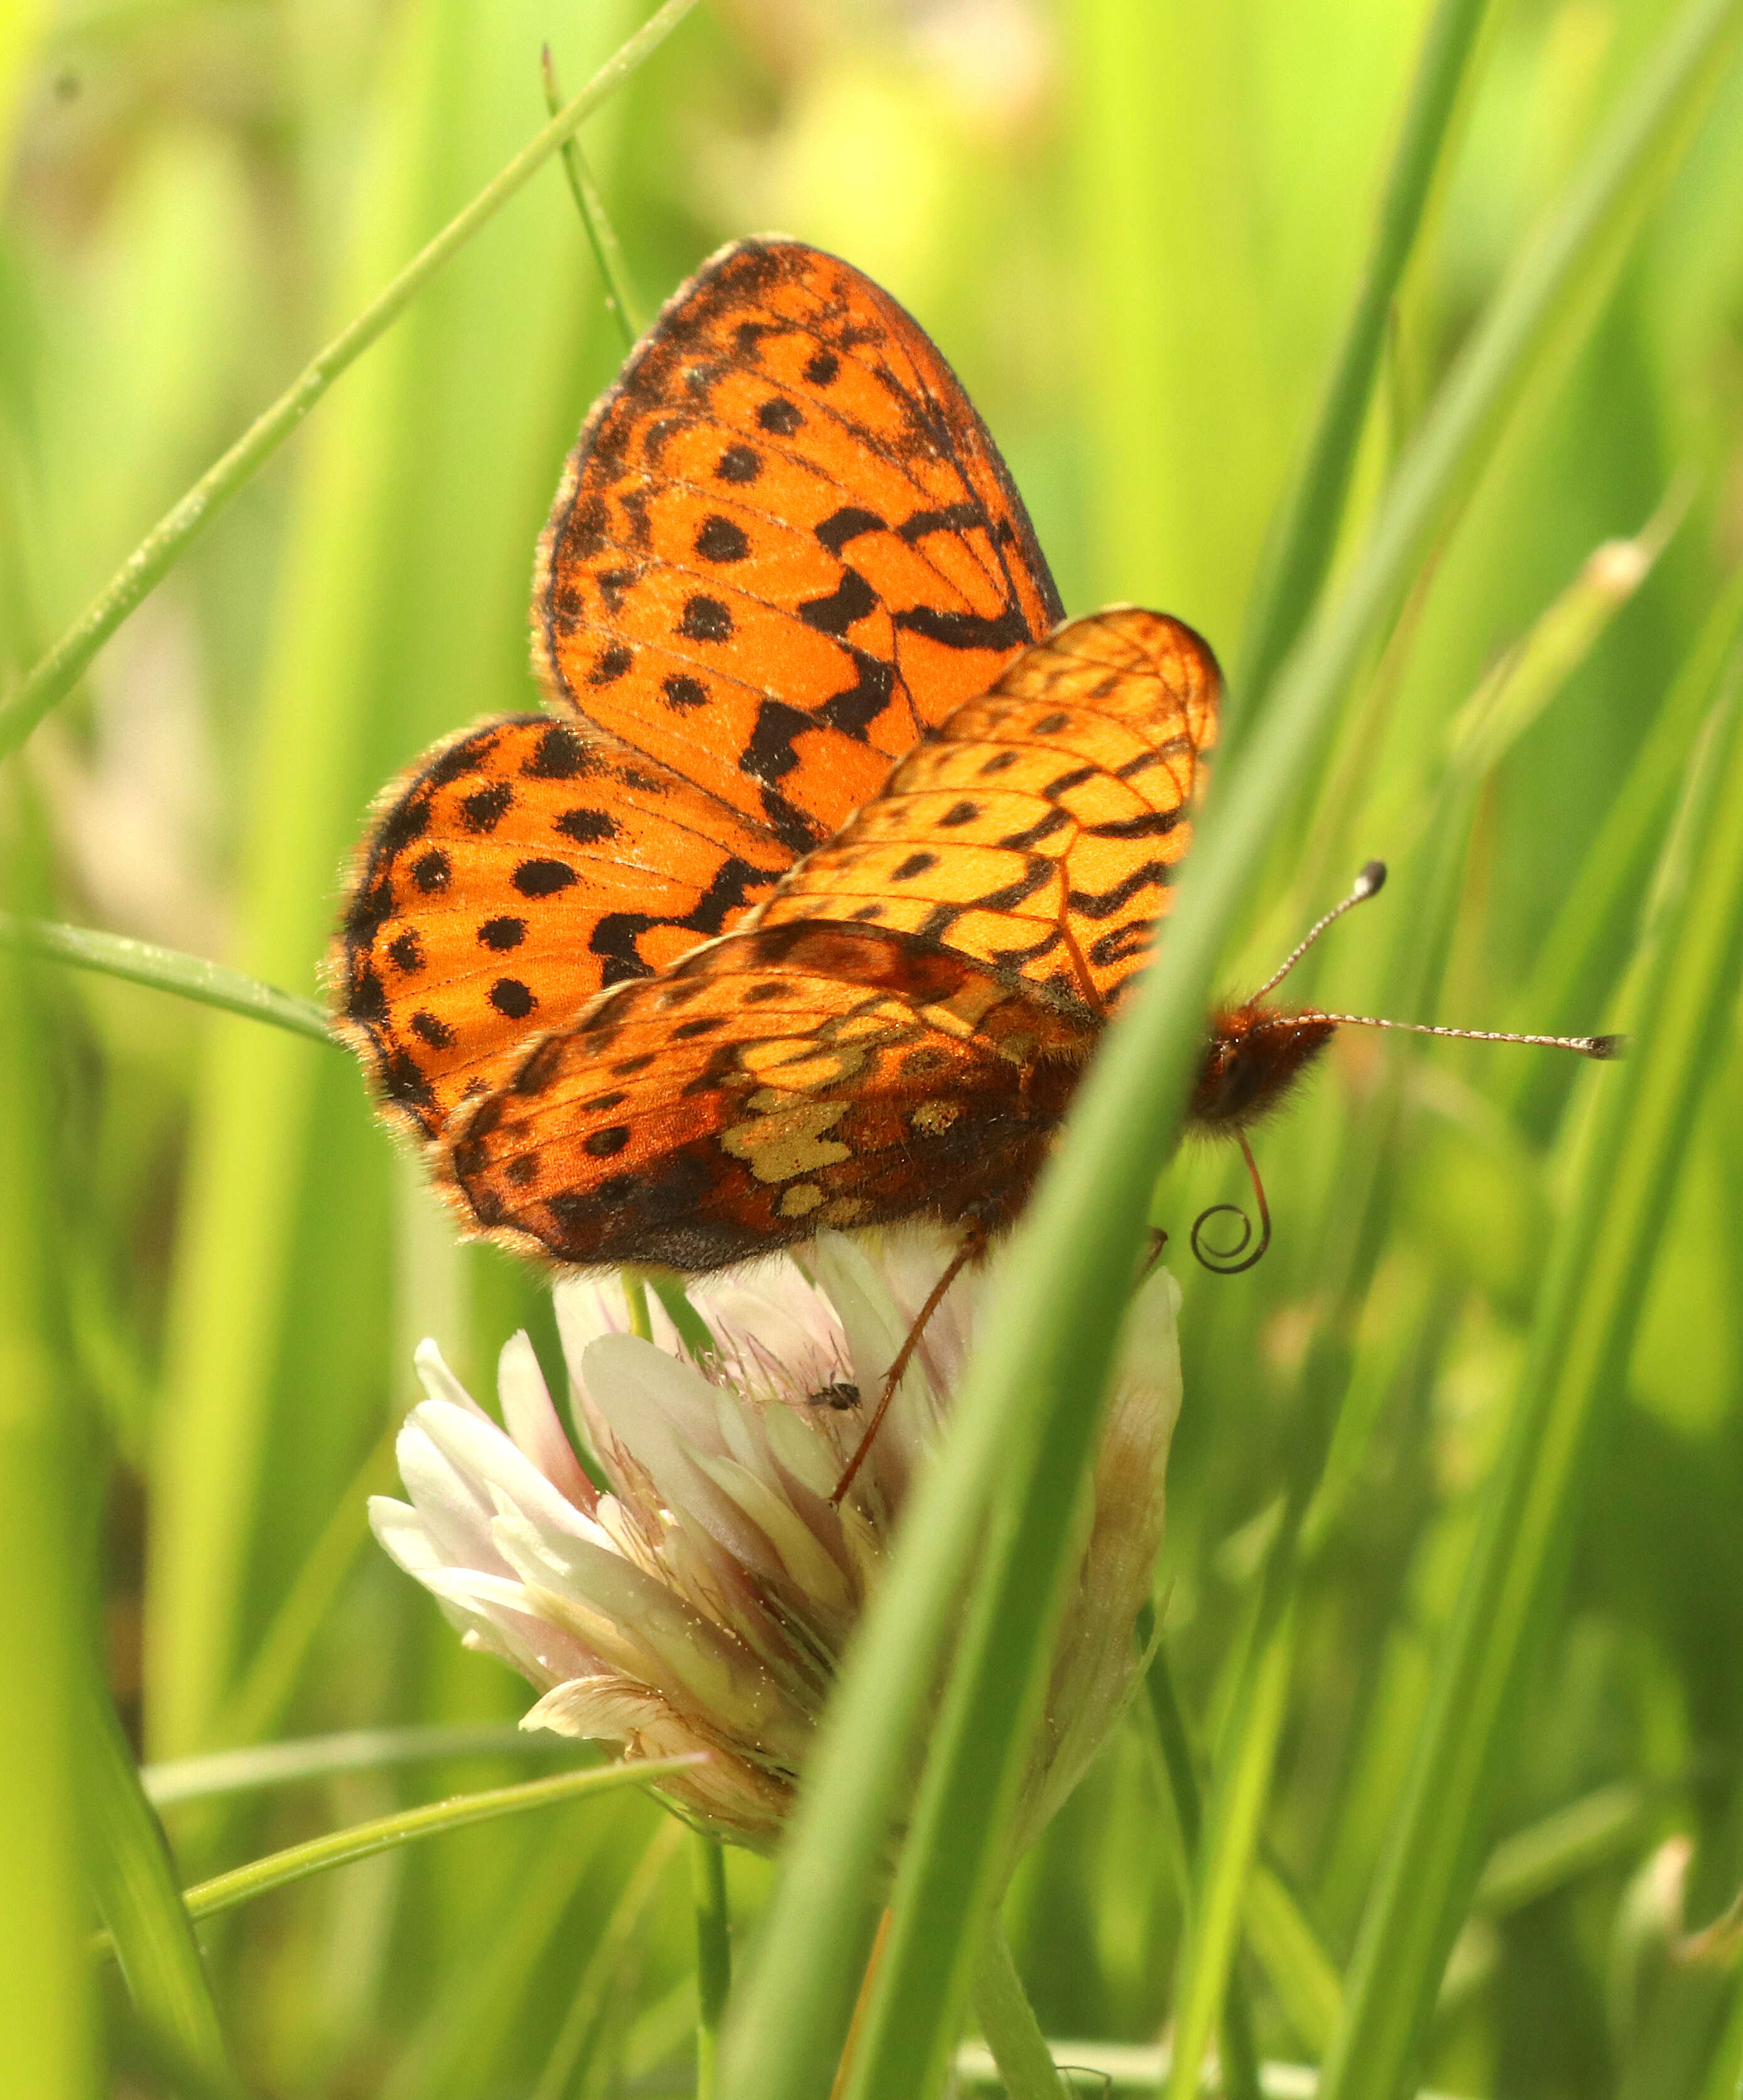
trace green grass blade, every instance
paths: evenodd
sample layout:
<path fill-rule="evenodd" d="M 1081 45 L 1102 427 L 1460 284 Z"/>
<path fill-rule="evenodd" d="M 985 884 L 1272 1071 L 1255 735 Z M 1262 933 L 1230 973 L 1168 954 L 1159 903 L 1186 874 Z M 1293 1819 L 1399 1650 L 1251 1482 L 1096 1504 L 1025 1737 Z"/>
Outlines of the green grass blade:
<path fill-rule="evenodd" d="M 1259 704 L 1302 630 L 1329 570 L 1354 463 L 1379 370 L 1387 322 L 1415 243 L 1486 11 L 1486 0 L 1441 0 L 1428 24 L 1400 138 L 1383 197 L 1369 258 L 1306 456 L 1279 518 L 1272 551 L 1262 571 L 1234 684 L 1242 710 Z"/>
<path fill-rule="evenodd" d="M 107 1695 L 93 1683 L 87 1687 L 82 1779 L 90 1837 L 91 1873 L 99 1912 L 106 1923 L 105 1945 L 118 1959 L 135 2006 L 145 2026 L 218 2088 L 234 2084 L 215 2007 L 187 1908 L 174 1880 L 170 1852 Z"/>
<path fill-rule="evenodd" d="M 338 1042 L 317 1004 L 206 960 L 129 937 L 0 912 L 0 945 L 139 984 L 329 1043 Z"/>
<path fill-rule="evenodd" d="M 1498 1842 L 1482 1870 L 1473 1893 L 1473 1908 L 1487 1916 L 1500 1916 L 1536 1901 L 1566 1882 L 1639 1849 L 1651 1838 L 1668 1789 L 1655 1789 L 1633 1781 L 1617 1781 L 1600 1789 Z"/>
<path fill-rule="evenodd" d="M 1340 1197 L 1320 1264 L 1319 1317 L 1295 1401 L 1288 1502 L 1268 1558 L 1258 1626 L 1237 1683 L 1211 1794 L 1210 1829 L 1198 1860 L 1198 1883 L 1182 1949 L 1176 2014 L 1175 2094 L 1183 2095 L 1197 2076 L 1229 1980 L 1294 1665 L 1294 1613 L 1300 1586 L 1302 1530 L 1322 1482 L 1350 1390 L 1350 1345 L 1383 1246 L 1391 1191 L 1385 1160 L 1398 1106 L 1397 1071 L 1377 1089 L 1360 1123 L 1346 1135 L 1331 1180 Z M 1644 536 L 1642 541 L 1600 551 L 1542 614 L 1451 723 L 1439 790 L 1427 801 L 1427 848 L 1407 868 L 1404 932 L 1380 1011 L 1401 1017 L 1430 1013 L 1436 1005 L 1434 984 L 1452 937 L 1465 875 L 1471 823 L 1481 783 L 1588 653 L 1599 633 L 1649 569 L 1659 541 Z"/>
<path fill-rule="evenodd" d="M 731 1970 L 730 1929 L 723 1855 L 720 1842 L 698 1831 L 692 1837 L 692 1880 L 695 1928 L 698 2012 L 696 2062 L 696 2100 L 713 2100 L 717 2088 L 719 2036 L 730 1988 Z"/>
<path fill-rule="evenodd" d="M 1198 2090 L 1204 2052 L 1221 2016 L 1283 1720 L 1295 1657 L 1293 1562 L 1277 1561 L 1279 1595 L 1261 1615 L 1254 1637 L 1255 1667 L 1243 1674 L 1239 1699 L 1226 1725 L 1235 1752 L 1220 1771 L 1211 1798 L 1200 1855 L 1201 1868 L 1176 2003 L 1174 2052 L 1168 2089 L 1174 2100 L 1189 2100 Z"/>
<path fill-rule="evenodd" d="M 1363 1921 L 1351 1977 L 1347 2019 L 1326 2072 L 1327 2100 L 1390 2100 L 1401 2088 L 1457 1923 L 1470 1898 L 1485 1803 L 1507 1745 L 1520 1672 L 1555 1589 L 1577 1517 L 1582 1462 L 1605 1403 L 1618 1388 L 1658 1233 L 1671 1195 L 1700 1089 L 1711 1071 L 1743 949 L 1743 737 L 1737 732 L 1743 663 L 1734 664 L 1683 824 L 1666 856 L 1680 876 L 1677 892 L 1663 906 L 1635 1003 L 1640 1029 L 1633 1054 L 1600 1091 L 1581 1169 L 1552 1249 L 1527 1364 L 1432 1690 L 1414 1762 Z"/>
<path fill-rule="evenodd" d="M 664 3 L 585 86 L 306 368 L 298 378 L 159 522 L 90 604 L 0 707 L 0 757 L 18 748 L 44 716 L 72 687 L 100 647 L 317 404 L 338 376 L 378 338 L 438 272 L 531 178 L 596 108 L 658 47 L 695 3 L 695 0 L 664 0 Z"/>
<path fill-rule="evenodd" d="M 93 2011 L 79 1941 L 82 1934 L 77 1745 L 81 1729 L 79 1674 L 88 1634 L 83 1600 L 73 1579 L 78 1535 L 64 1379 L 54 1343 L 46 1231 L 51 1088 L 26 963 L 0 951 L 0 1160 L 5 1161 L 6 1200 L 0 1203 L 0 1572 L 7 1604 L 0 1618 L 0 2089 L 28 2100 L 82 2100 L 97 2089 Z M 14 803 L 0 797 L 0 865 L 11 875 Z"/>
<path fill-rule="evenodd" d="M 1518 1017 L 1533 1015 L 1530 1026 L 1551 1031 L 1570 1028 L 1605 942 L 1630 922 L 1689 751 L 1723 662 L 1743 624 L 1743 569 L 1737 571 L 1715 602 L 1673 685 L 1657 710 L 1574 882 L 1560 905 L 1525 989 L 1515 1003 L 1515 1026 L 1528 1025 Z M 1518 1068 L 1511 1082 L 1515 1102 L 1537 1098 L 1555 1076 L 1527 1063 Z"/>
<path fill-rule="evenodd" d="M 976 2014 L 1011 2100 L 1065 2100 L 1066 2087 L 1022 1987 L 1001 1921 L 995 1912 L 987 1921 L 977 1963 L 973 2000 Z"/>
<path fill-rule="evenodd" d="M 605 1795 L 628 1788 L 656 1785 L 662 1776 L 705 1761 L 705 1753 L 694 1754 L 589 1768 L 531 1782 L 470 1793 L 377 1818 L 288 1848 L 201 1882 L 183 1893 L 187 1916 L 196 1919 L 242 1904 L 307 1877 L 418 1840 L 583 1797 Z M 116 1948 L 107 1934 L 97 1942 L 95 1951 L 108 1956 Z"/>
<path fill-rule="evenodd" d="M 549 2054 L 528 2100 L 561 2100 L 575 2090 L 577 2075 L 584 2075 L 635 1938 L 642 1927 L 685 1830 L 677 1817 L 666 1817 L 655 1826 L 642 1857 L 630 1876 L 586 1962 Z M 706 2089 L 699 2080 L 695 2100 L 707 2100 Z"/>
<path fill-rule="evenodd" d="M 1112 1030 L 1070 1118 L 1070 1136 L 1030 1207 L 940 1458 L 923 1486 L 821 1739 L 761 1949 L 727 2035 L 723 2090 L 733 2100 L 805 2100 L 827 2084 L 871 1935 L 870 1889 L 897 1802 L 950 1601 L 999 1479 L 1002 1511 L 933 1753 L 915 1833 L 914 1923 L 891 1938 L 879 1987 L 889 2058 L 862 2060 L 867 2091 L 874 2093 L 898 2057 L 938 2073 L 964 1982 L 959 1953 L 998 1842 L 996 1808 L 1050 1622 L 1067 1529 L 1061 1519 L 1092 1448 L 1125 1277 L 1143 1229 L 1154 1173 L 1177 1131 L 1220 951 L 1277 828 L 1323 752 L 1349 678 L 1441 518 L 1487 457 L 1507 413 L 1581 294 L 1588 294 L 1715 80 L 1743 13 L 1736 0 L 1701 0 L 1680 19 L 1538 243 L 1498 294 L 1401 465 L 1352 577 L 1280 673 L 1275 699 L 1209 809 L 1163 947 L 1127 1019 Z M 946 1798 L 966 1806 L 945 1843 L 935 1809 Z"/>
<path fill-rule="evenodd" d="M 410 1763 L 482 1755 L 497 1757 L 549 1754 L 560 1746 L 558 1739 L 504 1723 L 452 1727 L 432 1726 L 351 1730 L 320 1736 L 283 1740 L 142 1768 L 140 1778 L 148 1800 L 157 1808 L 229 1794 L 267 1790 L 355 1771 L 381 1771 Z"/>
<path fill-rule="evenodd" d="M 626 351 L 632 349 L 647 324 L 629 288 L 628 271 L 622 250 L 577 138 L 571 134 L 563 143 L 562 157 L 565 174 L 601 277 L 606 307 L 616 324 Z M 563 104 L 549 47 L 546 45 L 541 54 L 541 68 L 548 108 L 554 118 Z"/>

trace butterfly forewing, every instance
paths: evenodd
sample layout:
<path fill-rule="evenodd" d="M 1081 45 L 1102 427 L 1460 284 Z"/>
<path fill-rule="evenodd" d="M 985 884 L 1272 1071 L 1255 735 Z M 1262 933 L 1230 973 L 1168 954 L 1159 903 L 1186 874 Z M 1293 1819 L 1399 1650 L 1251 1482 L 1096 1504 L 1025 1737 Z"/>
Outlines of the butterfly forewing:
<path fill-rule="evenodd" d="M 371 1071 L 384 1105 L 426 1138 L 435 1137 L 459 1101 L 494 1084 L 518 1063 L 528 1035 L 561 1022 L 604 986 L 647 973 L 720 932 L 772 888 L 787 859 L 764 833 L 620 744 L 544 716 L 498 718 L 439 745 L 386 799 L 356 874 L 333 961 L 340 1022 Z"/>
<path fill-rule="evenodd" d="M 553 695 L 802 848 L 823 839 L 883 783 L 889 763 L 1060 617 L 1060 602 L 1021 501 L 984 426 L 936 348 L 897 303 L 849 265 L 797 244 L 744 242 L 717 257 L 676 296 L 584 430 L 541 549 L 534 645 Z"/>

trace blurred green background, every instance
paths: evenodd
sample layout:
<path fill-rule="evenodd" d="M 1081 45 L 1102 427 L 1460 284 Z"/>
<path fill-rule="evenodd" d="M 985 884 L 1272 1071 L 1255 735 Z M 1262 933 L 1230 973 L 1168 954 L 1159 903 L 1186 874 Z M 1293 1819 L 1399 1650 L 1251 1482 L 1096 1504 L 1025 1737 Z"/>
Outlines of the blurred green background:
<path fill-rule="evenodd" d="M 1352 295 L 1427 10 L 1400 0 L 715 0 L 695 15 L 582 135 L 646 306 L 724 239 L 783 230 L 847 255 L 916 313 L 962 375 L 1024 489 L 1070 611 L 1132 598 L 1187 618 L 1239 661 L 1267 534 L 1313 415 Z M 549 1358 L 554 1333 L 540 1281 L 455 1242 L 373 1122 L 349 1059 L 151 991 L 46 968 L 12 988 L 13 1352 L 50 1405 L 73 1484 L 60 1622 L 99 1609 L 109 1677 L 149 1758 L 371 1726 L 510 1720 L 527 1702 L 501 1667 L 461 1652 L 430 1602 L 364 1538 L 364 1488 L 386 1486 L 412 1352 L 430 1333 L 481 1393 L 497 1347 L 527 1323 Z M 1613 1007 L 1708 689 L 1677 674 L 1735 608 L 1743 551 L 1743 83 L 1733 77 L 1597 314 L 1534 390 L 1348 699 L 1336 761 L 1276 845 L 1233 992 L 1268 973 L 1370 855 L 1392 864 L 1386 896 L 1339 929 L 1302 991 L 1334 1005 L 1481 1026 L 1595 1028 Z M 7 801 L 8 878 L 18 907 L 210 955 L 313 995 L 341 869 L 376 787 L 435 735 L 527 704 L 526 601 L 534 544 L 563 454 L 620 355 L 572 204 L 554 162 L 448 269 L 316 412 L 102 655 L 76 698 L 44 726 Z M 1266 2057 L 1313 2061 L 1346 1957 L 1497 1446 L 1571 1131 L 1595 1082 L 1547 1052 L 1340 1037 L 1327 1070 L 1262 1135 L 1276 1243 L 1234 1280 L 1200 1273 L 1183 1229 L 1207 1202 L 1236 1194 L 1222 1154 L 1188 1153 L 1158 1193 L 1185 1290 L 1185 1397 L 1159 1598 L 1185 1706 L 1209 1751 L 1311 1374 L 1346 1392 L 1329 1485 L 1313 1520 L 1300 1660 L 1242 1963 Z M 0 232 L 0 630 L 10 672 L 76 615 L 161 511 L 541 121 L 546 39 L 572 92 L 639 19 L 618 0 L 117 0 L 0 16 L 0 124 L 11 126 Z M 1569 1580 L 1491 1842 L 1511 1837 L 1458 1942 L 1432 2030 L 1428 2083 L 1469 2095 L 1704 2094 L 1735 1990 L 1724 1961 L 1688 1961 L 1678 1937 L 1722 1911 L 1743 1880 L 1743 1088 L 1731 1041 L 1706 1083 L 1625 1385 L 1586 1493 Z M 263 2093 L 483 2096 L 684 2091 L 694 2001 L 684 1856 L 658 1852 L 662 1818 L 639 1797 L 453 1835 L 272 1897 L 202 1935 L 239 2067 Z M 1493 7 L 1424 234 L 1391 323 L 1350 509 L 1366 512 L 1507 260 L 1528 236 L 1671 11 L 1657 0 L 1514 0 Z M 1142 1716 L 1112 1746 L 1032 1858 L 1007 1916 L 1049 2034 L 1154 2040 L 1167 2018 L 1180 1928 L 1176 1840 Z M 1518 732 L 1474 780 L 1451 780 L 1447 726 L 1604 540 L 1636 534 L 1670 498 L 1668 545 L 1638 589 L 1530 690 Z M 171 1812 L 183 1880 L 405 1800 L 547 1768 L 536 1757 L 476 1757 Z M 574 2063 L 553 2049 L 589 1977 L 598 2001 Z M 764 1889 L 754 1863 L 733 1861 L 747 1926 Z"/>

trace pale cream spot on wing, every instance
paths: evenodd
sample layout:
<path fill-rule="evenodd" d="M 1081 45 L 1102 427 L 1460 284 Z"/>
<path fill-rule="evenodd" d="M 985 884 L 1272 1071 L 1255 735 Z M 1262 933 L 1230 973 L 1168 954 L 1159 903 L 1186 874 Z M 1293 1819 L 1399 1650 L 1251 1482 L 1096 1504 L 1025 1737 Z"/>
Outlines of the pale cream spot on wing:
<path fill-rule="evenodd" d="M 798 1176 L 815 1173 L 849 1158 L 850 1148 L 823 1135 L 849 1105 L 844 1101 L 792 1105 L 733 1126 L 721 1133 L 720 1143 L 730 1154 L 745 1162 L 757 1180 L 766 1184 L 791 1180 Z"/>
<path fill-rule="evenodd" d="M 794 1218 L 805 1216 L 824 1202 L 823 1189 L 815 1183 L 801 1183 L 784 1190 L 777 1206 L 778 1213 L 783 1217 Z"/>
<path fill-rule="evenodd" d="M 863 1053 L 826 1048 L 820 1049 L 814 1041 L 804 1039 L 783 1039 L 780 1041 L 749 1044 L 740 1053 L 739 1062 L 761 1079 L 777 1079 L 781 1088 L 808 1090 L 838 1083 L 855 1073 L 864 1062 Z"/>
<path fill-rule="evenodd" d="M 854 1197 L 840 1197 L 828 1202 L 819 1215 L 819 1224 L 836 1228 L 844 1228 L 856 1223 L 871 1207 L 865 1199 Z"/>
<path fill-rule="evenodd" d="M 913 1111 L 910 1121 L 915 1128 L 927 1135 L 942 1135 L 958 1120 L 961 1111 L 960 1104 L 942 1101 L 933 1101 L 923 1103 Z"/>

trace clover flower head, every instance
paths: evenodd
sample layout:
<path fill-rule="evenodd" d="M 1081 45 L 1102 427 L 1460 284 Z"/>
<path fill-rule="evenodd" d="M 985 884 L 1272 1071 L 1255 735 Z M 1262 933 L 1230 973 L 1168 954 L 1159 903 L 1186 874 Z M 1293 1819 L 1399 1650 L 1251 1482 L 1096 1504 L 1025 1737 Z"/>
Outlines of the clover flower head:
<path fill-rule="evenodd" d="M 629 1760 L 704 1750 L 708 1759 L 663 1782 L 674 1805 L 721 1837 L 766 1851 L 778 1837 L 841 1654 L 877 1578 L 910 1489 L 952 1401 L 998 1262 L 960 1274 L 929 1321 L 864 1465 L 840 1507 L 830 1500 L 893 1361 L 951 1251 L 938 1234 L 907 1233 L 880 1246 L 826 1234 L 797 1262 L 784 1256 L 690 1286 L 713 1348 L 694 1355 L 651 1299 L 652 1339 L 629 1333 L 628 1304 L 616 1279 L 559 1283 L 554 1295 L 576 1429 L 603 1486 L 581 1464 L 524 1334 L 505 1344 L 498 1366 L 501 1428 L 466 1392 L 429 1341 L 415 1358 L 426 1398 L 409 1414 L 397 1448 L 408 1503 L 375 1498 L 370 1518 L 382 1546 L 434 1595 L 467 1642 L 513 1665 L 541 1692 L 522 1725 L 616 1744 Z M 1127 1319 L 1120 1370 L 1084 1515 L 1081 1555 L 1019 1823 L 1031 1837 L 1080 1776 L 1123 1706 L 1141 1664 L 1132 1637 L 1162 1534 L 1163 1468 L 1180 1392 L 1172 1279 L 1158 1271 L 1138 1291 Z"/>

